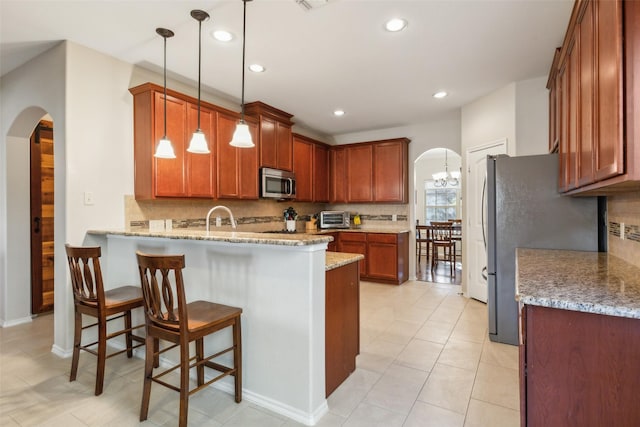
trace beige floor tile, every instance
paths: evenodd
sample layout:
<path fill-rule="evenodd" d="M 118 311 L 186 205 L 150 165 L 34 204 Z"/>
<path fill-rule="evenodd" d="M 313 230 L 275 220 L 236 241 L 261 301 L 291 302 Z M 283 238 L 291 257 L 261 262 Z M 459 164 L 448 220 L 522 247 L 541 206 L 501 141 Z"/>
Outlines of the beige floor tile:
<path fill-rule="evenodd" d="M 286 422 L 278 417 L 269 414 L 249 406 L 245 406 L 224 424 L 226 427 L 280 427 Z"/>
<path fill-rule="evenodd" d="M 519 365 L 519 355 L 517 346 L 494 342 L 486 340 L 483 345 L 482 355 L 480 360 L 486 363 L 500 366 L 511 369 L 517 370 Z"/>
<path fill-rule="evenodd" d="M 377 372 L 373 372 L 362 369 L 356 369 L 356 371 L 347 378 L 348 379 L 330 395 L 327 401 L 330 412 L 343 417 L 347 418 L 362 401 L 372 388 L 376 382 L 380 379 L 381 375 Z"/>
<path fill-rule="evenodd" d="M 451 323 L 447 323 L 428 320 L 423 325 L 420 330 L 416 333 L 415 338 L 438 343 L 442 344 L 446 343 L 455 325 Z"/>
<path fill-rule="evenodd" d="M 464 422 L 464 415 L 436 406 L 423 402 L 417 401 L 412 409 L 403 426 L 404 427 L 462 427 Z"/>
<path fill-rule="evenodd" d="M 519 412 L 508 408 L 477 400 L 472 398 L 469 403 L 469 407 L 464 427 L 520 427 Z"/>
<path fill-rule="evenodd" d="M 486 322 L 478 322 L 468 323 L 460 320 L 456 325 L 452 332 L 450 337 L 451 339 L 469 341 L 477 343 L 483 343 L 488 333 L 488 328 Z"/>
<path fill-rule="evenodd" d="M 345 427 L 398 427 L 402 426 L 406 415 L 399 414 L 373 405 L 362 403 L 356 408 L 343 425 Z"/>
<path fill-rule="evenodd" d="M 403 351 L 398 355 L 396 362 L 399 364 L 412 368 L 418 369 L 429 372 L 442 351 L 443 345 L 441 344 L 431 342 L 417 339 L 412 339 Z"/>
<path fill-rule="evenodd" d="M 450 323 L 455 324 L 458 320 L 463 310 L 459 308 L 447 307 L 440 305 L 431 315 L 428 320 L 446 323 Z"/>
<path fill-rule="evenodd" d="M 414 369 L 394 364 L 388 369 L 367 395 L 364 402 L 396 412 L 404 414 L 408 414 L 426 380 L 428 373 L 424 371 Z"/>
<path fill-rule="evenodd" d="M 441 364 L 437 363 L 431 372 L 427 381 L 418 398 L 419 401 L 431 404 L 464 415 L 466 412 L 475 377 L 475 370 L 469 370 Z"/>
<path fill-rule="evenodd" d="M 401 344 L 407 344 L 421 327 L 422 323 L 418 323 L 396 320 L 391 323 L 388 329 L 384 332 L 380 334 L 379 339 L 385 341 Z"/>
<path fill-rule="evenodd" d="M 384 340 L 377 338 L 370 343 L 365 346 L 361 347 L 361 352 L 364 352 L 381 356 L 389 357 L 394 358 L 398 356 L 403 350 L 405 348 L 405 344 L 401 343 L 397 343 Z"/>
<path fill-rule="evenodd" d="M 475 382 L 472 393 L 472 398 L 476 399 L 515 410 L 519 410 L 519 386 L 518 371 L 516 370 L 480 362 L 477 373 Z"/>
<path fill-rule="evenodd" d="M 393 362 L 395 359 L 394 357 L 384 356 L 376 354 L 364 352 L 361 352 L 356 359 L 356 369 L 363 369 L 371 371 L 380 373 L 384 373 Z"/>
<path fill-rule="evenodd" d="M 477 368 L 479 362 L 482 349 L 482 344 L 466 341 L 455 340 L 452 336 L 446 344 L 438 359 L 438 363 L 465 369 L 475 371 Z"/>

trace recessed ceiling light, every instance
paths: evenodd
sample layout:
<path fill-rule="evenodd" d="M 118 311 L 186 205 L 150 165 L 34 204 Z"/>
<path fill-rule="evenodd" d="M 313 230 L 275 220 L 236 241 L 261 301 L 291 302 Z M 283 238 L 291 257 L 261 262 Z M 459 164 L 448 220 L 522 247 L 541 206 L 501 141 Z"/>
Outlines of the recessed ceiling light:
<path fill-rule="evenodd" d="M 333 112 L 334 116 L 340 117 L 345 115 L 345 111 L 340 109 L 338 109 Z"/>
<path fill-rule="evenodd" d="M 434 98 L 439 99 L 445 98 L 449 94 L 445 91 L 440 91 L 433 94 L 433 96 Z"/>
<path fill-rule="evenodd" d="M 258 64 L 251 64 L 250 66 L 249 64 L 249 69 L 253 72 L 257 73 L 261 73 L 265 71 L 266 69 L 262 65 Z"/>
<path fill-rule="evenodd" d="M 385 27 L 387 31 L 393 32 L 397 32 L 403 30 L 407 25 L 408 24 L 406 20 L 399 18 L 393 18 L 386 22 Z"/>
<path fill-rule="evenodd" d="M 229 32 L 225 30 L 217 30 L 212 32 L 212 36 L 217 40 L 223 42 L 228 42 L 232 40 L 233 39 L 233 35 Z"/>

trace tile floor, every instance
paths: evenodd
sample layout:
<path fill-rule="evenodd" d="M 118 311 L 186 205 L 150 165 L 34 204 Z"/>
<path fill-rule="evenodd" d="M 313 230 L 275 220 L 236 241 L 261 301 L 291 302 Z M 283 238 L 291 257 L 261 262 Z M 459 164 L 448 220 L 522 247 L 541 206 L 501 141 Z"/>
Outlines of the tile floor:
<path fill-rule="evenodd" d="M 363 282 L 361 286 L 361 353 L 357 360 L 357 370 L 328 398 L 330 412 L 321 419 L 317 426 L 381 426 L 428 427 L 466 426 L 507 427 L 519 426 L 517 347 L 489 342 L 486 332 L 486 305 L 459 295 L 460 286 L 415 281 L 393 286 Z M 149 420 L 139 424 L 138 415 L 141 392 L 143 361 L 119 356 L 108 360 L 104 394 L 98 397 L 93 395 L 95 358 L 85 353 L 81 358 L 77 381 L 69 383 L 70 359 L 61 359 L 51 353 L 53 330 L 51 314 L 37 318 L 30 324 L 0 329 L 0 426 L 127 426 L 131 425 L 172 426 L 177 424 L 178 400 L 176 392 L 155 385 L 152 390 Z M 194 426 L 291 427 L 299 424 L 247 402 L 235 404 L 231 395 L 210 388 L 193 395 L 190 401 L 189 424 Z"/>

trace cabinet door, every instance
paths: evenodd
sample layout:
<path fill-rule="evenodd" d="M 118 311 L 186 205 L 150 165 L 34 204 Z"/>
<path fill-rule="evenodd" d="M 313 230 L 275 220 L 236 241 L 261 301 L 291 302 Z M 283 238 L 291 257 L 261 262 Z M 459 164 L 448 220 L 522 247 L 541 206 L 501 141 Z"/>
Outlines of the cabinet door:
<path fill-rule="evenodd" d="M 569 176 L 568 177 L 569 165 L 569 147 L 568 140 L 569 106 L 568 83 L 568 61 L 565 60 L 560 66 L 558 73 L 558 85 L 557 89 L 558 105 L 561 106 L 558 118 L 560 122 L 559 129 L 559 173 L 558 184 L 560 191 L 565 192 L 568 190 Z"/>
<path fill-rule="evenodd" d="M 373 157 L 373 146 L 368 144 L 366 145 L 347 147 L 347 198 L 348 202 L 369 202 L 373 201 L 373 175 L 372 171 Z"/>
<path fill-rule="evenodd" d="M 361 278 L 367 276 L 367 266 L 368 262 L 367 251 L 366 233 L 354 233 L 344 232 L 339 235 L 338 251 L 340 252 L 355 253 L 364 255 L 365 258 L 359 263 L 360 265 L 359 269 Z"/>
<path fill-rule="evenodd" d="M 187 195 L 193 197 L 205 197 L 212 198 L 215 196 L 214 177 L 215 139 L 216 113 L 212 110 L 201 108 L 200 115 L 200 129 L 204 133 L 210 152 L 209 154 L 196 154 L 185 152 L 186 160 L 187 191 Z M 198 127 L 198 111 L 197 104 L 193 104 L 189 103 L 187 109 L 187 136 L 186 140 L 190 141 L 192 134 Z"/>
<path fill-rule="evenodd" d="M 166 159 L 152 158 L 155 164 L 154 173 L 154 197 L 183 197 L 187 195 L 185 171 L 186 138 L 187 126 L 187 102 L 168 95 L 166 105 L 167 135 L 173 146 L 176 157 L 175 159 Z M 154 143 L 164 136 L 164 96 L 162 92 L 155 92 L 154 115 L 155 122 Z"/>
<path fill-rule="evenodd" d="M 312 198 L 314 202 L 329 202 L 329 148 L 320 144 L 314 144 L 313 152 L 312 183 L 312 188 L 313 194 Z"/>
<path fill-rule="evenodd" d="M 367 273 L 369 278 L 394 281 L 398 281 L 398 259 L 397 254 L 398 252 L 397 239 L 396 235 L 390 234 L 380 234 L 368 233 L 367 238 L 367 251 L 369 259 Z"/>
<path fill-rule="evenodd" d="M 217 193 L 219 198 L 252 199 L 258 199 L 258 167 L 257 160 L 258 156 L 256 147 L 250 148 L 237 148 L 229 145 L 237 124 L 237 118 L 223 113 L 218 113 L 217 130 Z M 247 122 L 254 141 L 257 137 L 257 125 Z"/>
<path fill-rule="evenodd" d="M 386 142 L 373 145 L 373 167 L 374 201 L 379 202 L 389 202 L 406 203 L 408 198 L 407 177 L 407 144 L 403 142 Z"/>
<path fill-rule="evenodd" d="M 568 65 L 567 70 L 569 80 L 568 89 L 568 112 L 569 116 L 568 129 L 568 153 L 569 157 L 568 162 L 567 179 L 568 177 L 567 186 L 568 190 L 576 188 L 577 182 L 577 161 L 579 133 L 578 119 L 579 97 L 579 50 L 577 44 L 577 40 L 574 36 L 574 42 L 570 45 L 567 56 Z"/>
<path fill-rule="evenodd" d="M 579 130 L 577 164 L 577 185 L 581 186 L 592 183 L 594 179 L 593 171 L 594 119 L 595 80 L 594 76 L 595 72 L 594 27 L 594 1 L 586 1 L 582 14 L 578 17 L 577 32 L 579 43 L 579 117 Z"/>
<path fill-rule="evenodd" d="M 595 2 L 597 21 L 597 84 L 598 88 L 597 107 L 598 136 L 595 148 L 595 177 L 596 181 L 624 173 L 623 152 L 624 147 L 623 134 L 623 118 L 622 35 L 622 6 L 620 0 Z"/>
<path fill-rule="evenodd" d="M 260 166 L 263 167 L 277 168 L 277 151 L 276 138 L 277 134 L 276 129 L 276 121 L 268 117 L 260 117 L 260 132 L 259 130 L 260 138 Z"/>
<path fill-rule="evenodd" d="M 276 144 L 277 168 L 283 170 L 292 171 L 293 167 L 293 161 L 292 138 L 291 127 L 285 124 L 277 122 L 276 125 Z"/>
<path fill-rule="evenodd" d="M 342 147 L 330 149 L 330 193 L 329 195 L 331 203 L 343 203 L 347 202 L 347 160 L 346 149 Z"/>
<path fill-rule="evenodd" d="M 308 202 L 312 201 L 313 192 L 312 188 L 313 184 L 312 177 L 312 172 L 313 144 L 294 137 L 293 144 L 294 159 L 293 170 L 296 180 L 296 201 L 303 201 Z"/>

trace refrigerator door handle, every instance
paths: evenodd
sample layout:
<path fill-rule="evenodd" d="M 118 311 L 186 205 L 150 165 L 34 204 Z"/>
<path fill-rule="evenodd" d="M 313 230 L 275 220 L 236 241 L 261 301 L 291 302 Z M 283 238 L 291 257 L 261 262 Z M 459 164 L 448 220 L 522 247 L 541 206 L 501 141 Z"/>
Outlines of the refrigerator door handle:
<path fill-rule="evenodd" d="M 483 236 L 483 240 L 485 251 L 487 248 L 487 243 L 485 227 L 485 212 L 486 192 L 487 180 L 486 176 L 484 177 L 482 193 L 481 208 L 481 224 Z M 486 271 L 486 266 L 485 269 Z"/>

